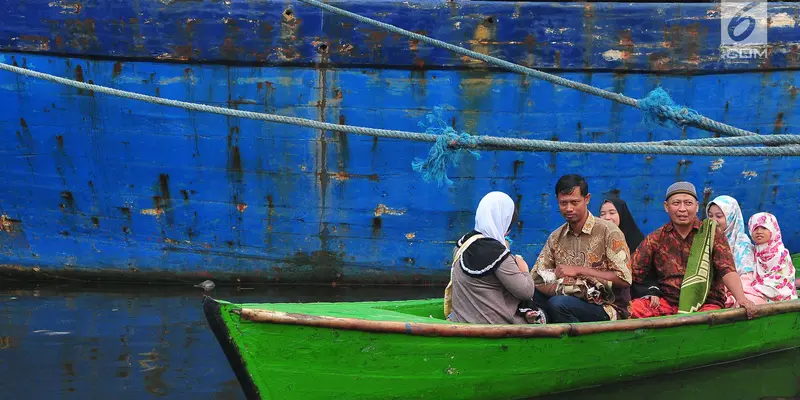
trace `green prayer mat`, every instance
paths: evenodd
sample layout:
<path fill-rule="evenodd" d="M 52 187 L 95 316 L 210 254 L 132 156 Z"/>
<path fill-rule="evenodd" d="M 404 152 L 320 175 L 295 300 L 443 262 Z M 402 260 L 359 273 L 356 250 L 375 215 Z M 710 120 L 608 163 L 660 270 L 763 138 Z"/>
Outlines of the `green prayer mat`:
<path fill-rule="evenodd" d="M 713 270 L 711 267 L 712 253 L 715 235 L 717 226 L 716 222 L 710 219 L 706 219 L 702 224 L 699 230 L 694 237 L 683 281 L 681 286 L 678 309 L 678 313 L 687 313 L 696 312 L 704 305 L 712 283 L 713 277 Z"/>

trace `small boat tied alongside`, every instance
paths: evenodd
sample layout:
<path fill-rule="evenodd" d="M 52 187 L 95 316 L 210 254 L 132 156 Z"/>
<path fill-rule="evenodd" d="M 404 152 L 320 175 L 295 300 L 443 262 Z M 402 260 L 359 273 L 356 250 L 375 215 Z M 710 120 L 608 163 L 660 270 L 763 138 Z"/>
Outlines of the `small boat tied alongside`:
<path fill-rule="evenodd" d="M 224 351 L 248 399 L 308 399 L 321 398 L 384 399 L 391 398 L 508 399 L 526 398 L 738 360 L 800 346 L 800 299 L 757 306 L 759 316 L 748 321 L 743 308 L 644 319 L 589 323 L 537 325 L 484 325 L 451 323 L 444 318 L 441 299 L 373 302 L 236 304 L 205 297 L 203 306 L 207 320 Z"/>

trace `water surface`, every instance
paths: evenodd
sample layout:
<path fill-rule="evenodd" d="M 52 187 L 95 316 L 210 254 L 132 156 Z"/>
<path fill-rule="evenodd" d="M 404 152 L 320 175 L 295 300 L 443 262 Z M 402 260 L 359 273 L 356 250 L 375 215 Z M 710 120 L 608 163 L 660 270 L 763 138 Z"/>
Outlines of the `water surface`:
<path fill-rule="evenodd" d="M 156 397 L 203 399 L 244 399 L 243 394 L 223 353 L 207 325 L 201 306 L 203 291 L 189 287 L 133 285 L 50 285 L 0 288 L 0 398 L 17 399 L 144 399 Z M 792 350 L 734 363 L 546 397 L 545 399 L 761 399 L 799 399 L 800 350 Z M 218 288 L 210 293 L 215 297 L 238 302 L 286 302 L 382 300 L 439 297 L 443 288 L 407 287 L 282 287 L 256 286 L 248 288 Z"/>

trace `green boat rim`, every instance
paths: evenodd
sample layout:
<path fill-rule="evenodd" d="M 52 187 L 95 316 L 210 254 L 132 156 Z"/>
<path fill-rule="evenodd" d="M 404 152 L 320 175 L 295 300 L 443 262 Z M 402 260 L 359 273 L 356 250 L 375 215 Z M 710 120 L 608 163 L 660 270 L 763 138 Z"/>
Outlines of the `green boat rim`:
<path fill-rule="evenodd" d="M 741 308 L 712 311 L 653 318 L 601 322 L 537 325 L 499 325 L 444 323 L 436 323 L 413 321 L 376 320 L 356 317 L 336 317 L 307 313 L 278 311 L 236 305 L 230 312 L 237 314 L 244 320 L 253 322 L 303 326 L 382 333 L 392 333 L 421 336 L 500 338 L 516 337 L 521 338 L 576 336 L 607 332 L 632 331 L 643 329 L 660 329 L 681 326 L 707 324 L 711 326 L 747 320 L 746 311 Z M 774 315 L 800 311 L 800 300 L 792 300 L 756 306 L 758 318 Z M 310 303 L 307 307 L 312 312 L 315 305 Z M 418 300 L 423 304 L 432 300 Z M 206 301 L 218 302 L 207 297 Z M 340 303 L 350 305 L 359 303 Z"/>
<path fill-rule="evenodd" d="M 292 340 L 304 342 L 310 338 L 319 338 L 319 333 L 332 332 L 332 339 L 350 343 L 347 338 L 359 338 L 372 346 L 374 339 L 392 343 L 424 343 L 434 346 L 452 343 L 457 349 L 468 341 L 480 344 L 481 349 L 495 348 L 488 342 L 496 343 L 506 350 L 513 345 L 517 348 L 562 349 L 609 341 L 632 348 L 630 339 L 648 340 L 665 335 L 667 341 L 683 337 L 689 332 L 746 332 L 757 333 L 778 322 L 796 327 L 795 313 L 800 310 L 800 300 L 778 302 L 757 306 L 756 320 L 748 321 L 745 310 L 739 308 L 644 319 L 586 323 L 539 325 L 492 325 L 455 323 L 444 320 L 440 299 L 363 302 L 309 303 L 271 303 L 235 304 L 206 296 L 203 300 L 204 312 L 212 330 L 248 399 L 275 398 L 276 394 L 289 395 L 296 382 L 315 382 L 305 379 L 285 381 L 274 394 L 264 379 L 272 379 L 272 373 L 261 368 L 262 363 L 279 359 L 293 359 L 283 352 L 290 351 Z M 767 351 L 797 347 L 796 336 L 785 336 L 782 342 L 772 340 L 765 349 L 759 345 L 738 352 L 734 358 L 715 354 L 708 360 L 684 360 L 677 363 L 692 368 L 759 355 Z M 362 343 L 355 346 L 356 354 L 365 357 Z M 529 346 L 527 340 L 540 340 L 543 346 Z M 568 385 L 557 392 L 585 387 Z M 385 398 L 385 393 L 381 392 L 367 398 Z M 536 395 L 556 392 L 549 388 Z M 660 372 L 654 367 L 645 376 Z M 449 377 L 452 373 L 445 369 L 442 376 Z M 269 336 L 261 339 L 259 333 Z M 307 348 L 304 357 L 310 357 Z"/>
<path fill-rule="evenodd" d="M 258 388 L 247 370 L 246 364 L 243 357 L 238 348 L 234 343 L 229 329 L 223 320 L 221 314 L 221 303 L 205 295 L 203 302 L 203 308 L 210 327 L 221 347 L 241 387 L 244 394 L 247 399 L 261 399 Z"/>

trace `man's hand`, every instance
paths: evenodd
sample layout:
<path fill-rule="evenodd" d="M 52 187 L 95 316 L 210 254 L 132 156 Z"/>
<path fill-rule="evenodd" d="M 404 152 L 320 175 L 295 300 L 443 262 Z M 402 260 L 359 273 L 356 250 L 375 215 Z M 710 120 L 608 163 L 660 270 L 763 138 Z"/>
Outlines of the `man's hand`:
<path fill-rule="evenodd" d="M 748 319 L 750 319 L 754 318 L 757 314 L 756 306 L 755 303 L 749 300 L 746 300 L 740 303 L 740 304 L 742 308 L 744 308 L 747 314 Z"/>
<path fill-rule="evenodd" d="M 555 270 L 555 274 L 557 278 L 571 277 L 574 278 L 581 274 L 580 273 L 581 268 L 572 266 L 564 265 L 558 265 Z"/>
<path fill-rule="evenodd" d="M 744 293 L 739 275 L 733 272 L 725 274 L 722 278 L 723 282 L 732 294 L 741 307 L 745 309 L 749 320 L 756 316 L 757 312 L 755 308 L 755 304 L 747 298 Z"/>
<path fill-rule="evenodd" d="M 552 284 L 544 284 L 536 285 L 535 288 L 536 291 L 541 293 L 549 297 L 551 297 L 555 295 L 555 290 L 558 284 L 554 283 L 550 283 Z"/>

